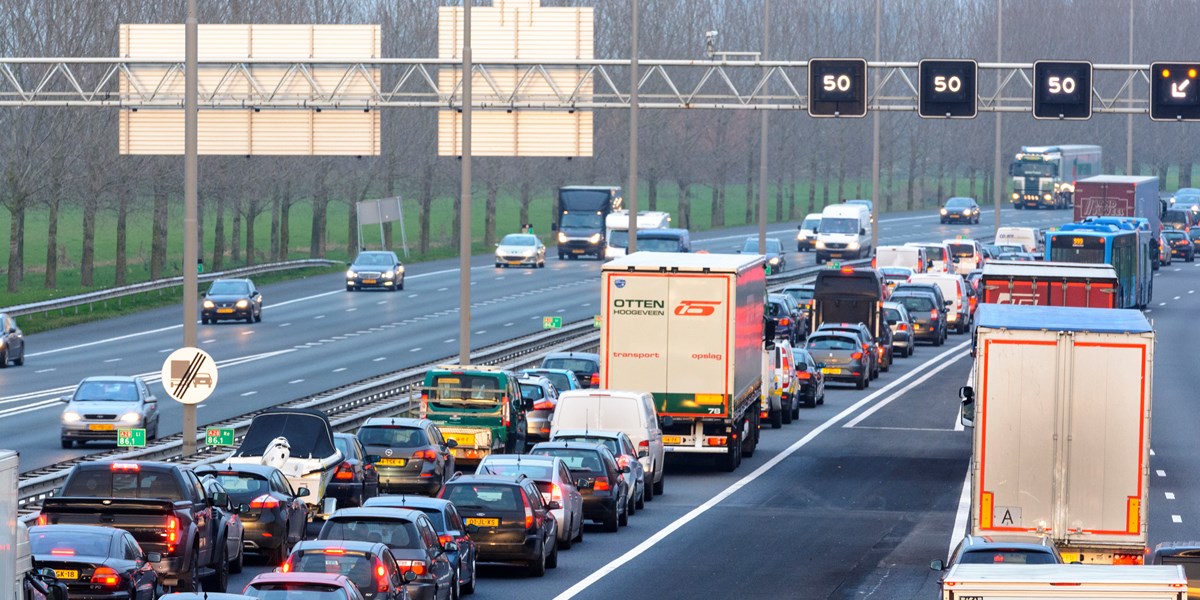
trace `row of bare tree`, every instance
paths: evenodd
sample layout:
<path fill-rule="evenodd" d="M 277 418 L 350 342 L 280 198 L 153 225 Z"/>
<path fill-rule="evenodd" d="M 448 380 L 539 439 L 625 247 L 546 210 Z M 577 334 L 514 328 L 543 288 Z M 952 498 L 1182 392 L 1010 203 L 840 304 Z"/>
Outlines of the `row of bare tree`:
<path fill-rule="evenodd" d="M 169 205 L 181 195 L 182 161 L 175 157 L 118 156 L 115 110 L 74 108 L 0 108 L 0 203 L 10 216 L 5 287 L 17 292 L 35 260 L 25 256 L 26 237 L 46 235 L 47 249 L 41 286 L 56 288 L 60 262 L 59 228 L 81 228 L 82 245 L 64 252 L 80 269 L 83 286 L 94 285 L 96 236 L 115 238 L 117 285 L 131 278 L 127 228 L 151 226 L 155 232 L 148 259 L 151 278 L 167 275 L 169 235 L 179 235 L 179 224 L 169 222 Z M 330 205 L 401 194 L 417 209 L 416 252 L 457 245 L 457 226 L 434 232 L 431 216 L 437 203 L 451 203 L 457 216 L 458 162 L 436 156 L 436 114 L 430 110 L 394 109 L 383 114 L 383 155 L 369 158 L 262 158 L 201 157 L 201 219 L 216 236 L 203 253 L 212 270 L 236 263 L 287 258 L 306 241 L 308 254 L 319 258 L 328 252 Z M 1128 40 L 1132 29 L 1135 63 L 1194 55 L 1189 28 L 1200 16 L 1195 0 L 1136 0 L 1131 24 L 1128 0 L 882 0 L 881 58 L 887 62 L 954 57 L 1020 62 L 1042 59 L 1083 59 L 1112 64 L 1128 64 Z M 866 0 L 700 0 L 641 0 L 641 57 L 704 59 L 704 32 L 718 29 L 720 50 L 762 51 L 764 14 L 769 7 L 770 59 L 800 61 L 819 56 L 875 56 L 875 1 Z M 757 185 L 758 117 L 750 111 L 644 110 L 640 122 L 640 169 L 645 207 L 656 208 L 663 186 L 673 186 L 681 200 L 675 222 L 686 227 L 693 221 L 693 203 L 703 198 L 714 226 L 727 225 L 728 186 L 744 186 L 751 198 Z M 884 210 L 914 209 L 969 181 L 971 194 L 987 195 L 993 164 L 994 116 L 986 112 L 973 121 L 925 121 L 908 112 L 881 115 L 881 200 Z M 798 111 L 771 114 L 769 162 L 775 216 L 794 218 L 826 200 L 870 195 L 871 120 L 815 120 Z M 171 0 L 0 0 L 0 56 L 116 56 L 119 23 L 181 22 L 184 2 Z M 379 23 L 383 28 L 385 57 L 435 57 L 438 6 L 462 3 L 437 0 L 199 0 L 202 23 Z M 627 179 L 628 123 L 625 111 L 601 111 L 595 119 L 595 156 L 584 160 L 477 158 L 476 196 L 483 206 L 486 245 L 496 238 L 495 206 L 502 194 L 517 196 L 524 224 L 534 198 L 547 196 L 555 186 L 573 183 L 622 183 Z M 1106 172 L 1125 169 L 1125 117 L 1101 114 L 1086 122 L 1042 122 L 1018 113 L 1005 118 L 1002 145 L 1006 161 L 1021 144 L 1094 143 L 1104 146 Z M 1134 168 L 1162 175 L 1179 166 L 1182 184 L 1190 183 L 1196 125 L 1154 122 L 1134 116 Z M 631 0 L 543 0 L 544 5 L 591 6 L 596 9 L 596 56 L 603 58 L 628 58 Z M 310 230 L 290 231 L 290 212 L 298 203 L 312 205 Z M 270 214 L 270 248 L 255 247 L 255 226 Z M 46 231 L 26 230 L 31 210 L 47 214 Z M 96 231 L 100 213 L 115 214 L 116 231 Z M 68 206 L 83 216 L 80 222 L 64 222 L 59 216 Z M 351 214 L 347 235 L 352 253 L 358 225 Z M 1003 15 L 1003 48 L 997 48 L 997 24 Z M 754 220 L 755 203 L 748 203 L 742 222 Z M 1111 73 L 1096 76 L 1114 90 Z M 1029 93 L 1013 83 L 1009 94 Z"/>

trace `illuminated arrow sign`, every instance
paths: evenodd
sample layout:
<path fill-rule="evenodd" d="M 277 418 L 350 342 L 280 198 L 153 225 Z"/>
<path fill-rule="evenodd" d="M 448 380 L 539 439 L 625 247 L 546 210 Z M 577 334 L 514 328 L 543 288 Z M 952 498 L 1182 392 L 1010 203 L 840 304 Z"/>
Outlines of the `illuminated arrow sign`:
<path fill-rule="evenodd" d="M 1150 71 L 1150 118 L 1156 121 L 1200 121 L 1200 85 L 1193 85 L 1195 79 L 1200 78 L 1200 63 L 1152 63 Z"/>
<path fill-rule="evenodd" d="M 1181 82 L 1171 82 L 1171 96 L 1175 98 L 1186 98 L 1187 94 L 1186 90 L 1191 82 L 1190 80 L 1185 80 Z"/>

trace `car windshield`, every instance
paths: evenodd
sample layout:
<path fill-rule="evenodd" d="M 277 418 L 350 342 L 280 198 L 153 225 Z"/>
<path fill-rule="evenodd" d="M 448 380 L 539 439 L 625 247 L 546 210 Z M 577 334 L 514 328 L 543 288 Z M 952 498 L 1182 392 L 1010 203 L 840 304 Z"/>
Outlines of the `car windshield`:
<path fill-rule="evenodd" d="M 128 402 L 138 400 L 136 385 L 131 382 L 109 381 L 85 381 L 78 386 L 73 399 L 79 401 L 117 401 Z"/>
<path fill-rule="evenodd" d="M 599 214 L 595 212 L 569 212 L 562 215 L 560 226 L 563 229 L 580 229 L 599 230 L 603 225 L 603 217 Z"/>
<path fill-rule="evenodd" d="M 577 373 L 592 373 L 598 370 L 597 366 L 592 360 L 573 358 L 548 358 L 543 361 L 542 367 L 552 369 L 570 370 Z"/>
<path fill-rule="evenodd" d="M 929 311 L 934 309 L 933 302 L 930 298 L 918 296 L 909 296 L 897 297 L 893 296 L 892 301 L 902 304 L 911 313 L 916 312 Z"/>
<path fill-rule="evenodd" d="M 504 391 L 497 376 L 483 375 L 474 375 L 466 373 L 457 373 L 448 375 L 439 375 L 433 378 L 432 388 L 429 392 L 432 400 L 441 408 L 457 408 L 460 404 L 445 401 L 457 401 L 493 410 L 497 408 Z"/>
<path fill-rule="evenodd" d="M 269 484 L 265 478 L 246 473 L 215 473 L 214 477 L 226 490 L 235 503 L 243 503 L 270 492 Z"/>
<path fill-rule="evenodd" d="M 262 600 L 349 600 L 345 591 L 339 587 L 326 584 L 291 582 L 287 583 L 258 583 L 252 584 L 244 591 L 245 595 Z"/>
<path fill-rule="evenodd" d="M 500 245 L 505 246 L 536 246 L 537 239 L 535 236 L 527 234 L 508 234 L 501 240 Z"/>
<path fill-rule="evenodd" d="M 759 246 L 757 236 L 746 240 L 741 250 L 742 253 L 749 253 L 754 254 L 758 253 Z M 765 249 L 767 254 L 778 254 L 782 252 L 782 246 L 779 240 L 773 239 L 766 239 Z"/>
<path fill-rule="evenodd" d="M 1012 549 L 983 549 L 976 551 L 965 552 L 959 557 L 958 564 L 1058 564 L 1054 557 L 1051 553 L 1016 550 Z"/>
<path fill-rule="evenodd" d="M 572 389 L 570 378 L 567 374 L 558 372 L 546 371 L 532 371 L 531 373 L 540 376 L 548 378 L 558 390 L 568 390 Z"/>
<path fill-rule="evenodd" d="M 365 253 L 359 255 L 354 261 L 353 266 L 391 266 L 395 260 L 389 255 L 381 253 Z"/>
<path fill-rule="evenodd" d="M 591 450 L 567 448 L 543 448 L 534 450 L 530 453 L 560 457 L 570 470 L 585 470 L 600 474 L 605 471 L 600 455 L 595 451 Z"/>
<path fill-rule="evenodd" d="M 858 344 L 849 338 L 840 336 L 820 336 L 814 335 L 809 338 L 807 345 L 807 349 L 826 350 L 854 350 L 858 348 Z"/>
<path fill-rule="evenodd" d="M 857 234 L 861 228 L 858 220 L 851 218 L 823 218 L 820 223 L 818 232 L 822 233 L 843 234 Z"/>
<path fill-rule="evenodd" d="M 208 295 L 247 295 L 249 292 L 249 285 L 243 282 L 233 281 L 216 281 L 209 287 Z"/>
<path fill-rule="evenodd" d="M 428 445 L 427 437 L 422 429 L 418 427 L 390 426 L 364 426 L 358 431 L 357 436 L 360 442 L 365 446 L 385 446 L 395 448 L 410 448 Z"/>
<path fill-rule="evenodd" d="M 526 461 L 520 462 L 513 460 L 487 460 L 480 472 L 484 473 L 515 477 L 522 474 L 531 479 L 538 480 L 552 480 L 553 464 L 541 461 Z"/>
<path fill-rule="evenodd" d="M 799 303 L 803 303 L 814 298 L 814 289 L 810 288 L 788 288 L 780 292 L 789 295 Z"/>
<path fill-rule="evenodd" d="M 335 515 L 322 526 L 318 539 L 325 540 L 363 541 L 384 543 L 390 548 L 417 549 L 422 548 L 423 543 L 414 523 L 405 519 L 375 518 L 365 516 L 349 517 L 339 517 Z"/>
<path fill-rule="evenodd" d="M 609 438 L 582 436 L 555 436 L 554 441 L 572 441 L 590 443 L 603 443 L 616 457 L 622 454 L 618 440 Z"/>
<path fill-rule="evenodd" d="M 805 230 L 815 230 L 819 225 L 821 218 L 807 218 L 802 222 L 801 228 Z"/>
<path fill-rule="evenodd" d="M 519 385 L 521 393 L 523 399 L 530 400 L 537 400 L 545 398 L 545 390 L 541 385 L 534 383 L 520 383 Z"/>
<path fill-rule="evenodd" d="M 84 532 L 74 528 L 68 531 L 56 531 L 52 528 L 41 529 L 30 533 L 31 552 L 36 555 L 109 557 L 112 538 L 108 531 L 90 532 Z"/>
<path fill-rule="evenodd" d="M 516 512 L 524 510 L 522 499 L 516 485 L 500 485 L 481 483 L 464 483 L 446 485 L 447 491 L 443 497 L 451 502 L 461 510 L 472 510 L 511 511 Z"/>
<path fill-rule="evenodd" d="M 679 238 L 662 238 L 658 237 L 646 238 L 638 235 L 637 248 L 639 251 L 662 252 L 683 252 Z M 610 237 L 610 243 L 616 244 Z"/>
<path fill-rule="evenodd" d="M 289 561 L 292 565 L 292 571 L 297 572 L 340 574 L 346 577 L 361 589 L 373 589 L 375 584 L 373 558 L 365 553 L 349 550 L 339 549 L 338 553 L 327 553 L 323 551 L 304 551 L 294 552 Z M 289 594 L 287 600 L 292 600 L 293 596 Z"/>
<path fill-rule="evenodd" d="M 968 208 L 973 204 L 972 200 L 965 198 L 951 198 L 946 203 L 945 207 L 948 209 L 955 208 L 959 209 Z"/>
<path fill-rule="evenodd" d="M 1163 232 L 1163 236 L 1169 240 L 1184 240 L 1188 239 L 1188 235 L 1182 231 L 1176 230 L 1168 230 Z"/>
<path fill-rule="evenodd" d="M 1188 212 L 1179 210 L 1169 210 L 1164 213 L 1162 217 L 1162 222 L 1173 223 L 1186 223 L 1188 219 Z"/>
<path fill-rule="evenodd" d="M 613 247 L 622 248 L 628 248 L 628 229 L 617 229 L 609 232 L 608 237 L 608 244 Z M 641 248 L 641 241 L 639 241 L 639 251 Z"/>

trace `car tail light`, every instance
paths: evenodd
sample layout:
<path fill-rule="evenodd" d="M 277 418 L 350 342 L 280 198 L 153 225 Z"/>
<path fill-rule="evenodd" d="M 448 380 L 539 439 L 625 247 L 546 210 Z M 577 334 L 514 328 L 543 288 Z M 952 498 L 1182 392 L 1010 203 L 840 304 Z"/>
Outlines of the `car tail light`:
<path fill-rule="evenodd" d="M 116 571 L 109 567 L 98 567 L 93 573 L 90 582 L 93 584 L 109 587 L 114 587 L 120 584 L 120 577 Z"/>
<path fill-rule="evenodd" d="M 436 450 L 428 449 L 418 451 L 413 454 L 413 460 L 417 460 L 436 461 L 437 457 Z"/>
<path fill-rule="evenodd" d="M 706 437 L 706 444 L 709 446 L 722 446 L 726 445 L 727 438 L 723 436 L 716 436 L 712 437 Z"/>
<path fill-rule="evenodd" d="M 292 571 L 293 567 L 292 558 L 289 556 L 282 565 L 280 569 L 282 573 L 288 573 Z"/>
<path fill-rule="evenodd" d="M 870 346 L 869 344 L 864 343 L 862 346 L 863 350 L 865 351 L 869 350 Z"/>
<path fill-rule="evenodd" d="M 861 352 L 854 352 L 851 356 L 852 359 L 857 360 L 861 359 L 863 355 Z"/>
<path fill-rule="evenodd" d="M 140 465 L 136 463 L 127 463 L 113 462 L 110 467 L 112 471 L 129 472 L 140 472 Z"/>
<path fill-rule="evenodd" d="M 590 380 L 590 387 L 594 388 L 599 386 L 599 373 L 592 373 Z"/>
<path fill-rule="evenodd" d="M 790 324 L 790 319 L 785 317 L 779 319 L 779 325 L 782 326 L 789 326 Z"/>
<path fill-rule="evenodd" d="M 937 320 L 939 315 L 939 311 L 936 309 L 931 309 L 930 313 L 930 317 L 931 319 L 936 321 Z"/>
<path fill-rule="evenodd" d="M 764 419 L 764 420 L 769 418 L 769 412 L 765 411 L 764 411 L 760 413 L 760 419 Z"/>
<path fill-rule="evenodd" d="M 430 571 L 425 561 L 421 560 L 396 560 L 401 573 L 410 571 L 419 576 L 424 575 Z M 380 580 L 382 585 L 386 583 L 386 579 L 381 576 Z M 380 591 L 385 591 L 386 588 L 381 588 Z M 380 565 L 379 569 L 382 569 L 382 565 Z"/>
<path fill-rule="evenodd" d="M 251 509 L 271 509 L 279 507 L 279 501 L 268 494 L 264 494 L 252 500 L 249 505 Z"/>
<path fill-rule="evenodd" d="M 345 548 L 327 548 L 321 551 L 328 555 L 345 555 Z"/>
<path fill-rule="evenodd" d="M 551 493 L 551 500 L 557 502 L 561 505 L 563 501 L 563 497 L 561 487 L 556 483 L 552 484 Z"/>
<path fill-rule="evenodd" d="M 796 373 L 798 378 L 803 380 L 807 380 L 811 378 L 811 373 L 810 373 L 806 371 Z"/>
<path fill-rule="evenodd" d="M 43 526 L 48 524 L 48 517 L 43 514 L 39 514 L 36 521 L 36 525 Z"/>
<path fill-rule="evenodd" d="M 907 331 L 907 324 L 903 323 L 899 323 L 901 324 L 898 324 L 898 331 Z"/>
<path fill-rule="evenodd" d="M 611 490 L 611 486 L 609 481 L 606 476 L 600 476 L 595 478 L 593 490 L 598 491 L 606 491 Z"/>
<path fill-rule="evenodd" d="M 522 492 L 522 499 L 524 504 L 525 520 L 525 527 L 527 530 L 532 528 L 534 523 L 534 515 L 528 498 Z"/>
<path fill-rule="evenodd" d="M 507 396 L 502 396 L 502 423 L 503 427 L 508 428 L 510 425 L 510 410 Z"/>
<path fill-rule="evenodd" d="M 343 462 L 338 468 L 333 479 L 340 480 L 352 480 L 354 477 L 354 473 L 353 466 L 346 462 Z"/>
<path fill-rule="evenodd" d="M 538 402 L 533 405 L 533 410 L 554 410 L 556 406 L 553 401 L 547 400 L 543 400 Z"/>
<path fill-rule="evenodd" d="M 74 556 L 75 552 L 73 549 L 67 548 L 64 549 L 56 548 L 51 550 L 51 555 L 56 556 Z"/>
<path fill-rule="evenodd" d="M 439 542 L 444 546 L 449 543 L 455 542 L 455 537 L 452 535 L 443 534 L 439 536 Z"/>
<path fill-rule="evenodd" d="M 178 518 L 172 515 L 166 517 L 167 542 L 172 545 L 178 543 L 179 531 L 179 523 Z"/>

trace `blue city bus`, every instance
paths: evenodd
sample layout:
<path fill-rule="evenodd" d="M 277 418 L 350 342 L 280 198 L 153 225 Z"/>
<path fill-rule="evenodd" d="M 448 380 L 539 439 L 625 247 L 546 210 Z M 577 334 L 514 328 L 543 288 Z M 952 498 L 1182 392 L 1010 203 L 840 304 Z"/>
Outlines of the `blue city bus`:
<path fill-rule="evenodd" d="M 1151 301 L 1153 290 L 1149 223 L 1136 223 L 1145 219 L 1118 217 L 1099 217 L 1080 223 L 1071 223 L 1046 233 L 1045 256 L 1046 261 L 1103 264 L 1112 265 L 1118 276 L 1117 296 L 1115 304 L 1116 308 L 1145 308 Z"/>

